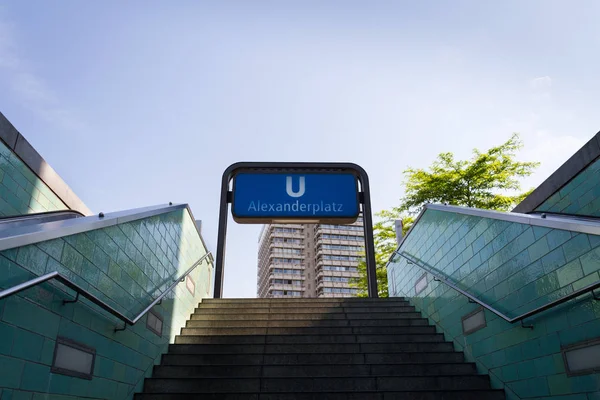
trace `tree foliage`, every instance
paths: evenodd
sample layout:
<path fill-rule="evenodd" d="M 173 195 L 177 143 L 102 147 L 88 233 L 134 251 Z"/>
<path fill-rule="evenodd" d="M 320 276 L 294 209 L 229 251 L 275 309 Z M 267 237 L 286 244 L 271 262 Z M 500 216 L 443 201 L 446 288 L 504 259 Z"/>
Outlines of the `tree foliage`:
<path fill-rule="evenodd" d="M 409 168 L 404 171 L 405 179 L 405 196 L 401 199 L 400 210 L 415 214 L 426 203 L 444 203 L 461 206 L 506 211 L 520 202 L 530 192 L 518 193 L 521 189 L 519 179 L 531 175 L 539 163 L 516 161 L 516 153 L 524 145 L 515 132 L 508 141 L 485 152 L 473 149 L 473 157 L 469 160 L 455 160 L 452 153 L 441 153 L 428 169 L 421 169 Z"/>
<path fill-rule="evenodd" d="M 375 214 L 380 220 L 373 225 L 379 297 L 388 297 L 387 269 L 386 265 L 397 245 L 394 224 L 397 219 L 403 220 L 403 235 L 407 232 L 414 220 L 415 216 L 425 203 L 446 203 L 452 205 L 506 211 L 512 208 L 532 191 L 520 193 L 521 188 L 519 179 L 531 175 L 540 163 L 516 161 L 516 153 L 524 146 L 518 134 L 514 133 L 508 141 L 485 152 L 474 149 L 471 160 L 456 160 L 451 152 L 441 153 L 428 169 L 407 168 L 404 173 L 405 196 L 400 200 L 400 206 Z M 358 297 L 368 297 L 366 270 L 366 264 L 363 259 L 358 266 L 360 277 L 352 280 L 352 286 L 359 289 Z"/>
<path fill-rule="evenodd" d="M 402 217 L 401 212 L 397 207 L 391 210 L 383 210 L 375 215 L 380 219 L 373 225 L 376 266 L 376 273 L 378 285 L 378 291 L 379 297 L 388 297 L 388 288 L 386 264 L 397 246 L 395 228 L 395 221 L 399 219 L 403 220 L 403 234 L 406 234 L 414 219 L 412 216 Z M 357 297 L 368 297 L 368 292 L 366 266 L 366 262 L 364 259 L 359 262 L 358 267 L 359 277 L 351 280 L 351 285 L 359 290 Z"/>

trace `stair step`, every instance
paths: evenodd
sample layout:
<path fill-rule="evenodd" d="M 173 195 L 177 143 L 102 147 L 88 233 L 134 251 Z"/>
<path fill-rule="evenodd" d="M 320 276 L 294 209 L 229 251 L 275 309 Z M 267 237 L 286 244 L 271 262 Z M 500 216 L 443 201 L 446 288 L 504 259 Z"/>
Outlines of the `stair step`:
<path fill-rule="evenodd" d="M 352 391 L 356 392 L 380 390 L 385 391 L 399 391 L 440 390 L 444 391 L 474 389 L 490 389 L 489 377 L 479 375 L 470 375 L 456 376 L 401 377 L 351 377 L 337 378 L 333 377 L 311 378 L 296 377 L 292 378 L 182 378 L 174 379 L 152 378 L 145 380 L 144 388 L 146 392 L 173 393 L 214 393 L 245 392 L 254 393 L 262 391 L 267 392 L 297 392 Z"/>
<path fill-rule="evenodd" d="M 444 335 L 435 333 L 426 334 L 411 334 L 383 335 L 319 335 L 289 335 L 241 336 L 176 336 L 175 343 L 178 344 L 288 344 L 311 343 L 392 343 L 415 342 L 444 342 Z"/>
<path fill-rule="evenodd" d="M 323 344 L 308 343 L 300 344 L 197 344 L 177 344 L 169 346 L 169 354 L 271 354 L 294 353 L 308 354 L 313 353 L 327 354 L 334 353 L 375 353 L 398 352 L 419 352 L 423 351 L 440 352 L 450 352 L 454 351 L 453 344 L 448 342 L 430 343 L 408 342 L 410 343 L 375 343 Z"/>
<path fill-rule="evenodd" d="M 381 364 L 446 363 L 461 363 L 465 360 L 462 352 L 426 352 L 381 353 L 372 353 L 356 354 L 352 353 L 338 354 L 223 354 L 179 354 L 169 353 L 162 356 L 161 365 L 284 365 L 313 364 Z"/>
<path fill-rule="evenodd" d="M 259 308 L 288 308 L 301 307 L 307 303 L 297 303 L 297 305 L 291 304 L 288 302 L 277 302 L 273 301 L 269 302 L 251 303 L 210 303 L 205 300 L 199 304 L 199 308 L 206 309 L 211 308 L 219 308 L 223 309 L 230 308 L 238 309 Z M 374 308 L 397 307 L 401 307 L 410 306 L 410 302 L 406 301 L 388 301 L 382 304 L 378 303 L 341 302 L 331 301 L 325 301 L 321 302 L 310 302 L 310 308 L 338 308 L 342 307 L 353 308 L 370 307 Z"/>
<path fill-rule="evenodd" d="M 295 298 L 291 299 L 207 299 L 200 303 L 161 359 L 160 365 L 154 366 L 152 377 L 144 380 L 144 393 L 134 395 L 135 400 L 203 399 L 207 400 L 505 400 L 503 390 L 491 390 L 489 376 L 477 374 L 475 364 L 465 362 L 464 353 L 454 351 L 454 342 L 449 342 L 404 298 L 378 299 L 350 298 L 333 298 L 319 299 Z"/>
<path fill-rule="evenodd" d="M 311 327 L 322 326 L 326 327 L 343 326 L 429 326 L 428 321 L 423 318 L 407 318 L 385 319 L 360 319 L 356 320 L 340 319 L 290 319 L 286 320 L 266 319 L 255 319 L 251 316 L 247 319 L 235 319 L 231 318 L 213 319 L 206 319 L 200 315 L 192 314 L 189 321 L 195 324 L 200 321 L 213 324 L 212 326 L 219 326 L 216 324 L 231 324 L 238 325 L 242 327 L 261 326 L 260 324 L 265 324 L 264 328 L 268 326 L 277 327 L 290 327 L 304 326 Z M 202 325 L 193 325 L 197 327 Z"/>
<path fill-rule="evenodd" d="M 351 320 L 376 319 L 396 319 L 400 318 L 407 319 L 413 319 L 422 318 L 421 314 L 417 312 L 389 313 L 373 313 L 369 312 L 351 313 L 326 313 L 322 314 L 316 313 L 261 313 L 248 311 L 250 312 L 226 313 L 208 313 L 196 312 L 192 315 L 195 320 L 247 320 L 251 319 L 258 320 L 323 320 L 328 319 Z"/>
<path fill-rule="evenodd" d="M 184 393 L 170 394 L 156 393 L 136 394 L 134 400 L 253 400 L 504 400 L 505 396 L 503 390 L 465 390 L 463 391 L 447 391 L 443 392 L 435 391 L 422 391 L 416 392 L 412 391 L 396 392 L 344 392 L 296 393 L 234 393 L 196 394 Z"/>
<path fill-rule="evenodd" d="M 358 326 L 354 327 L 293 327 L 279 328 L 275 327 L 259 328 L 181 328 L 181 336 L 194 335 L 285 335 L 303 335 L 358 334 L 389 334 L 406 333 L 407 329 L 412 329 L 412 327 L 392 326 L 393 327 L 371 326 Z"/>
<path fill-rule="evenodd" d="M 404 297 L 393 297 L 391 298 L 300 298 L 296 299 L 272 298 L 258 298 L 248 299 L 240 298 L 218 299 L 203 299 L 201 304 L 209 304 L 213 303 L 218 304 L 232 303 L 247 304 L 278 303 L 286 303 L 290 304 L 297 303 L 325 303 L 329 302 L 346 303 L 376 303 L 387 304 L 388 302 L 407 301 Z"/>
<path fill-rule="evenodd" d="M 229 314 L 252 313 L 287 313 L 310 314 L 317 314 L 319 315 L 333 313 L 390 313 L 395 312 L 400 313 L 411 312 L 415 312 L 415 308 L 409 305 L 397 306 L 379 306 L 367 307 L 359 306 L 349 307 L 345 306 L 331 307 L 291 307 L 287 306 L 269 307 L 241 307 L 202 306 L 195 308 L 194 314 Z"/>
<path fill-rule="evenodd" d="M 285 377 L 289 378 L 302 377 L 343 377 L 366 376 L 424 376 L 447 375 L 472 375 L 476 374 L 475 364 L 461 363 L 447 363 L 445 364 L 415 364 L 393 365 L 359 365 L 355 364 L 345 365 L 292 365 L 280 366 L 266 365 L 262 366 L 256 365 L 214 366 L 155 366 L 153 376 L 157 378 L 191 378 L 246 377 Z"/>

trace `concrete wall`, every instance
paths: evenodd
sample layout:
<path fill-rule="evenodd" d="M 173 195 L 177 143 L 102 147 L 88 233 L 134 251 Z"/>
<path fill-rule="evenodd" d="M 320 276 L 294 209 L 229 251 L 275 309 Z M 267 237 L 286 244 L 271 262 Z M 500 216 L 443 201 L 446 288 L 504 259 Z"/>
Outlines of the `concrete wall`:
<path fill-rule="evenodd" d="M 63 285 L 47 283 L 0 301 L 0 389 L 2 399 L 128 399 L 141 389 L 144 377 L 149 376 L 152 369 L 199 302 L 202 298 L 212 296 L 212 266 L 205 262 L 190 274 L 195 284 L 194 294 L 189 293 L 185 283 L 181 283 L 162 303 L 154 308 L 164 319 L 163 333 L 160 337 L 146 328 L 146 316 L 136 325 L 121 332 L 114 332 L 115 326 L 121 326 L 122 322 L 85 300 L 63 305 L 62 300 L 72 298 L 74 294 Z M 169 284 L 207 252 L 194 221 L 185 208 L 156 216 L 0 252 L 0 288 L 6 288 L 48 272 L 58 271 L 66 275 L 98 297 L 132 318 L 143 309 Z M 63 337 L 96 349 L 96 359 L 92 380 L 86 380 L 50 372 L 57 337 Z"/>
<path fill-rule="evenodd" d="M 600 133 L 596 133 L 590 140 L 539 186 L 513 210 L 513 212 L 524 213 L 528 213 L 540 208 L 544 208 L 543 204 L 551 198 L 550 204 L 554 205 L 557 197 L 562 199 L 562 195 L 554 196 L 559 191 L 564 192 L 565 186 L 572 186 L 570 182 L 578 179 L 578 175 L 594 162 L 600 157 Z M 559 206 L 566 205 L 563 209 L 570 206 L 569 211 L 577 209 L 577 205 L 566 204 L 569 200 L 565 200 Z M 574 203 L 578 201 L 578 198 L 573 198 Z"/>
<path fill-rule="evenodd" d="M 78 211 L 85 215 L 90 215 L 91 211 L 86 206 L 54 170 L 0 112 L 0 216 L 11 216 L 39 212 L 69 209 Z"/>
<path fill-rule="evenodd" d="M 586 167 L 577 175 L 536 208 L 536 211 L 545 212 L 562 213 L 576 215 L 600 217 L 600 159 L 597 159 Z"/>
<path fill-rule="evenodd" d="M 9 149 L 4 143 L 0 141 L 0 216 L 11 216 L 41 212 L 61 210 L 67 210 L 68 208 L 55 193 L 50 190 L 48 186 L 31 171 L 28 166 Z"/>
<path fill-rule="evenodd" d="M 600 280 L 600 237 L 596 236 L 511 222 L 428 209 L 401 245 L 400 250 L 411 255 L 473 295 L 512 317 L 564 296 L 580 288 Z M 523 328 L 518 323 L 513 325 L 486 311 L 487 326 L 471 334 L 463 334 L 461 318 L 481 307 L 468 302 L 467 298 L 427 274 L 427 287 L 417 295 L 415 285 L 424 274 L 423 270 L 399 257 L 388 265 L 389 296 L 405 296 L 455 344 L 456 349 L 464 351 L 468 360 L 476 362 L 481 373 L 489 373 L 494 387 L 506 389 L 508 399 L 526 399 L 599 400 L 600 374 L 591 374 L 567 377 L 560 347 L 600 337 L 600 302 L 591 300 L 589 295 L 578 301 L 572 301 L 526 321 L 534 325 L 533 330 Z"/>

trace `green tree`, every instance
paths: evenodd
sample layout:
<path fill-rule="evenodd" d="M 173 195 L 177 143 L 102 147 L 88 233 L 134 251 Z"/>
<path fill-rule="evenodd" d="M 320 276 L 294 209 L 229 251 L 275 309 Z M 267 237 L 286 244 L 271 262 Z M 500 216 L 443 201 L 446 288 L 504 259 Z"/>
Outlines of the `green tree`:
<path fill-rule="evenodd" d="M 515 132 L 508 141 L 485 152 L 473 149 L 473 157 L 469 160 L 455 160 L 452 153 L 441 153 L 428 169 L 407 168 L 404 172 L 405 197 L 401 199 L 400 210 L 413 214 L 418 212 L 424 203 L 446 203 L 452 205 L 462 206 L 503 211 L 508 211 L 531 192 L 519 193 L 521 189 L 519 179 L 531 175 L 540 164 L 536 162 L 522 162 L 516 160 L 516 154 L 524 145 Z"/>
<path fill-rule="evenodd" d="M 386 263 L 397 246 L 394 225 L 395 220 L 403 219 L 403 235 L 407 232 L 414 220 L 414 216 L 420 211 L 425 203 L 445 203 L 453 205 L 505 211 L 512 208 L 532 191 L 520 193 L 521 187 L 518 179 L 530 176 L 540 163 L 516 161 L 516 153 L 524 146 L 518 134 L 514 133 L 506 142 L 485 152 L 474 149 L 471 160 L 455 160 L 452 153 L 441 153 L 428 169 L 407 168 L 404 172 L 405 195 L 401 200 L 399 206 L 376 214 L 380 219 L 374 225 L 374 236 L 379 297 L 388 297 L 388 289 Z M 362 261 L 358 266 L 360 277 L 352 280 L 352 286 L 359 289 L 358 297 L 367 297 L 366 263 Z"/>
<path fill-rule="evenodd" d="M 390 210 L 383 210 L 375 215 L 380 219 L 373 225 L 376 267 L 376 273 L 378 285 L 378 291 L 379 297 L 388 297 L 388 286 L 386 265 L 393 252 L 397 246 L 395 228 L 395 221 L 399 219 L 403 220 L 403 234 L 407 234 L 406 233 L 412 224 L 414 217 L 410 216 L 402 216 L 401 212 L 397 207 Z M 352 279 L 351 285 L 359 290 L 357 297 L 368 297 L 368 292 L 366 266 L 364 258 L 358 265 L 359 278 Z"/>

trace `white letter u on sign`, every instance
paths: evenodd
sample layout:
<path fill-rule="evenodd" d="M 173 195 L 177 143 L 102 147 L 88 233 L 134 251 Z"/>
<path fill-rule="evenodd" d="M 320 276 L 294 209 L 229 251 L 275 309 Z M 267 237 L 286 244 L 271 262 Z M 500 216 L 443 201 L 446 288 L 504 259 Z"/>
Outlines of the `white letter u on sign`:
<path fill-rule="evenodd" d="M 286 177 L 286 191 L 288 195 L 295 198 L 303 196 L 305 192 L 305 177 L 303 176 L 299 177 L 299 190 L 296 192 L 293 191 L 292 182 L 292 178 L 293 177 L 290 176 Z"/>

